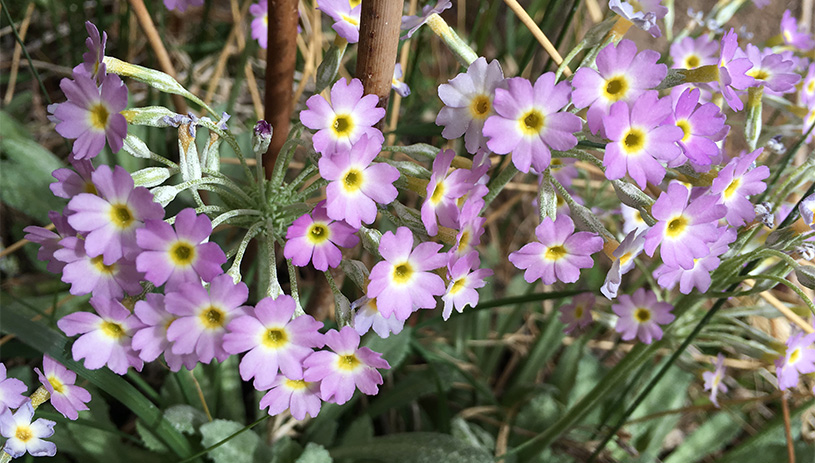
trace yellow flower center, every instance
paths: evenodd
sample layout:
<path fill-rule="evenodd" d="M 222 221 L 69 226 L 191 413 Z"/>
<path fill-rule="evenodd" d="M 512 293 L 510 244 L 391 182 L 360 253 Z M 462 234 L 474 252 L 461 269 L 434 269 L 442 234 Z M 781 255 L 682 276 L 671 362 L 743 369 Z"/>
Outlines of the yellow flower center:
<path fill-rule="evenodd" d="M 670 220 L 666 228 L 666 235 L 670 238 L 674 239 L 682 235 L 686 228 L 688 224 L 688 220 L 683 216 L 679 216 Z"/>
<path fill-rule="evenodd" d="M 624 75 L 617 75 L 606 80 L 606 84 L 603 93 L 607 101 L 615 102 L 625 98 L 628 92 L 629 85 Z"/>
<path fill-rule="evenodd" d="M 801 350 L 799 346 L 798 348 L 794 349 L 790 354 L 788 364 L 795 364 L 800 358 Z"/>
<path fill-rule="evenodd" d="M 490 114 L 492 105 L 490 99 L 487 95 L 479 94 L 473 98 L 471 102 L 469 107 L 471 114 L 474 119 L 483 120 Z"/>
<path fill-rule="evenodd" d="M 65 387 L 64 385 L 57 377 L 53 376 L 49 376 L 47 379 L 48 381 L 55 393 L 62 394 L 66 393 L 65 392 Z"/>
<path fill-rule="evenodd" d="M 627 263 L 631 258 L 632 257 L 631 252 L 627 252 L 622 256 L 620 258 L 620 264 L 623 265 Z"/>
<path fill-rule="evenodd" d="M 765 70 L 760 68 L 758 69 L 754 69 L 747 72 L 746 74 L 752 77 L 757 80 L 766 80 L 771 75 Z"/>
<path fill-rule="evenodd" d="M 222 328 L 226 322 L 226 318 L 225 314 L 221 309 L 214 306 L 210 306 L 205 310 L 201 312 L 199 316 L 204 327 L 208 329 L 215 329 Z"/>
<path fill-rule="evenodd" d="M 698 67 L 701 61 L 701 60 L 698 55 L 695 54 L 691 54 L 686 57 L 684 61 L 684 66 L 686 69 L 690 69 Z"/>
<path fill-rule="evenodd" d="M 98 130 L 105 130 L 108 124 L 109 119 L 110 115 L 107 108 L 103 103 L 97 103 L 89 108 L 89 113 L 90 125 L 94 128 Z"/>
<path fill-rule="evenodd" d="M 336 137 L 349 137 L 354 127 L 353 121 L 350 115 L 344 114 L 342 115 L 337 115 L 332 123 L 331 127 Z"/>
<path fill-rule="evenodd" d="M 812 79 L 808 84 L 806 87 L 807 90 L 805 91 L 810 94 L 815 93 L 815 79 Z"/>
<path fill-rule="evenodd" d="M 341 14 L 341 16 L 342 20 L 354 26 L 358 27 L 359 25 L 359 20 L 347 15 Z"/>
<path fill-rule="evenodd" d="M 462 232 L 458 247 L 457 248 L 457 252 L 461 253 L 465 250 L 469 248 L 470 235 L 470 231 L 468 230 L 467 230 L 462 231 Z"/>
<path fill-rule="evenodd" d="M 404 262 L 400 264 L 393 267 L 392 279 L 395 283 L 400 284 L 405 284 L 409 282 L 412 278 L 414 271 L 410 263 L 408 262 Z"/>
<path fill-rule="evenodd" d="M 307 387 L 308 383 L 301 379 L 297 380 L 286 379 L 286 386 L 288 389 L 295 390 L 299 390 Z"/>
<path fill-rule="evenodd" d="M 680 140 L 685 143 L 690 137 L 691 134 L 689 121 L 686 119 L 681 119 L 676 121 L 676 126 L 683 130 L 683 138 Z"/>
<path fill-rule="evenodd" d="M 178 266 L 186 266 L 191 265 L 196 256 L 196 252 L 195 247 L 187 243 L 182 242 L 178 242 L 172 246 L 169 252 L 170 257 L 173 263 Z"/>
<path fill-rule="evenodd" d="M 360 189 L 363 183 L 363 175 L 361 171 L 357 169 L 353 168 L 348 170 L 342 178 L 341 184 L 344 190 L 348 193 L 354 193 Z"/>
<path fill-rule="evenodd" d="M 91 259 L 91 263 L 98 272 L 103 274 L 110 275 L 116 272 L 117 267 L 115 263 L 110 265 L 105 265 L 103 262 L 103 256 L 100 255 Z"/>
<path fill-rule="evenodd" d="M 360 5 L 362 0 L 349 0 L 349 5 L 350 5 L 352 9 L 359 5 Z"/>
<path fill-rule="evenodd" d="M 645 323 L 651 319 L 651 313 L 649 309 L 643 308 L 637 308 L 634 312 L 634 318 L 640 323 Z"/>
<path fill-rule="evenodd" d="M 348 355 L 340 356 L 337 364 L 338 368 L 344 370 L 348 370 L 348 371 L 356 369 L 360 362 L 354 354 L 350 354 Z"/>
<path fill-rule="evenodd" d="M 629 154 L 638 154 L 644 147 L 646 138 L 645 134 L 642 130 L 634 128 L 630 128 L 623 139 L 623 149 Z"/>
<path fill-rule="evenodd" d="M 130 210 L 127 205 L 123 204 L 117 204 L 111 206 L 110 213 L 110 219 L 113 224 L 117 227 L 122 229 L 126 229 L 130 227 L 134 220 Z"/>
<path fill-rule="evenodd" d="M 462 290 L 465 286 L 466 282 L 466 278 L 459 278 L 454 281 L 452 285 L 450 290 L 450 294 L 455 294 Z"/>
<path fill-rule="evenodd" d="M 313 223 L 309 228 L 306 234 L 307 240 L 314 245 L 318 245 L 322 244 L 328 240 L 330 235 L 330 231 L 328 227 L 324 224 L 320 223 Z"/>
<path fill-rule="evenodd" d="M 34 435 L 29 426 L 22 425 L 17 427 L 14 435 L 16 438 L 24 443 L 32 439 Z"/>
<path fill-rule="evenodd" d="M 545 253 L 545 259 L 551 261 L 556 261 L 566 256 L 567 252 L 566 248 L 562 245 L 558 245 L 554 246 L 548 247 Z"/>
<path fill-rule="evenodd" d="M 92 182 L 88 181 L 84 184 L 83 192 L 91 194 L 95 195 L 98 195 L 98 192 L 95 186 Z"/>
<path fill-rule="evenodd" d="M 726 199 L 728 199 L 734 194 L 735 194 L 741 182 L 741 178 L 736 177 L 738 178 L 734 178 L 723 192 Z"/>
<path fill-rule="evenodd" d="M 788 30 L 784 30 L 783 32 L 783 36 L 786 42 L 788 43 L 792 43 L 794 39 L 792 35 Z"/>
<path fill-rule="evenodd" d="M 118 339 L 125 335 L 125 331 L 121 325 L 117 323 L 109 321 L 104 321 L 101 325 L 101 331 L 109 337 L 114 339 Z"/>
<path fill-rule="evenodd" d="M 545 116 L 536 109 L 532 109 L 519 118 L 519 125 L 522 132 L 526 135 L 538 135 L 543 127 L 545 122 Z"/>
<path fill-rule="evenodd" d="M 585 309 L 583 305 L 576 305 L 574 314 L 576 319 L 578 319 L 582 318 L 584 313 Z"/>
<path fill-rule="evenodd" d="M 285 346 L 287 343 L 287 335 L 285 331 L 277 328 L 273 328 L 271 329 L 267 329 L 262 341 L 265 346 L 276 349 Z"/>
<path fill-rule="evenodd" d="M 437 183 L 430 197 L 431 204 L 438 204 L 442 200 L 444 196 L 445 190 L 444 182 L 442 181 Z"/>

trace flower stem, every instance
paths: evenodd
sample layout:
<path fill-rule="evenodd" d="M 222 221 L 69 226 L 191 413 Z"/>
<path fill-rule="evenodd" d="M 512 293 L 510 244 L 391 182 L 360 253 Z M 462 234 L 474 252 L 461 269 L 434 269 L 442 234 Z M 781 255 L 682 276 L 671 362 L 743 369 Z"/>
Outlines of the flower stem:
<path fill-rule="evenodd" d="M 361 4 L 360 28 L 356 75 L 362 82 L 366 94 L 374 94 L 379 98 L 378 106 L 387 109 L 396 60 L 400 31 L 401 18 L 403 10 L 403 0 L 367 0 Z M 384 123 L 384 119 L 378 123 L 380 130 Z"/>

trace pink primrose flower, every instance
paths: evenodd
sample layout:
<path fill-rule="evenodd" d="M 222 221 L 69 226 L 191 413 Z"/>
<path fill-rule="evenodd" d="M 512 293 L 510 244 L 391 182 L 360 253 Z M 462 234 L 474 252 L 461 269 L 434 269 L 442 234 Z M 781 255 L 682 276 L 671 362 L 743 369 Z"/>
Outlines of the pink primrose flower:
<path fill-rule="evenodd" d="M 728 387 L 722 382 L 725 376 L 724 357 L 720 352 L 717 357 L 714 371 L 707 371 L 703 373 L 704 385 L 704 390 L 710 390 L 710 401 L 718 408 L 720 408 L 717 397 L 719 392 L 728 392 Z"/>
<path fill-rule="evenodd" d="M 415 16 L 402 16 L 401 30 L 408 31 L 401 39 L 404 40 L 412 37 L 412 36 L 428 19 L 433 14 L 441 14 L 443 11 L 452 7 L 452 0 L 438 0 L 435 5 L 431 4 L 423 6 L 421 15 Z"/>
<path fill-rule="evenodd" d="M 76 380 L 76 374 L 63 366 L 47 355 L 43 357 L 43 372 L 36 368 L 35 370 L 41 383 L 50 394 L 50 401 L 56 410 L 68 419 L 75 420 L 78 418 L 78 412 L 89 408 L 85 405 L 92 399 L 91 394 L 85 389 L 75 384 Z"/>
<path fill-rule="evenodd" d="M 593 293 L 582 293 L 575 296 L 570 304 L 566 304 L 560 307 L 561 314 L 559 320 L 567 325 L 564 329 L 565 334 L 579 333 L 591 324 L 593 320 L 592 311 L 596 299 Z"/>
<path fill-rule="evenodd" d="M 815 41 L 810 34 L 805 31 L 799 30 L 799 26 L 796 18 L 792 16 L 791 10 L 785 10 L 780 24 L 781 34 L 785 44 L 793 46 L 803 51 L 808 51 L 815 48 Z"/>
<path fill-rule="evenodd" d="M 163 353 L 164 359 L 171 371 L 177 372 L 184 366 L 191 371 L 198 362 L 198 357 L 195 353 L 181 354 L 173 353 L 167 334 L 168 328 L 177 317 L 165 309 L 165 295 L 157 293 L 148 293 L 145 300 L 136 301 L 134 312 L 144 326 L 134 333 L 132 340 L 132 346 L 134 350 L 138 351 L 139 357 L 146 362 L 154 361 Z"/>
<path fill-rule="evenodd" d="M 30 455 L 38 457 L 51 456 L 56 455 L 56 444 L 42 440 L 55 434 L 53 428 L 56 422 L 40 418 L 32 423 L 34 412 L 32 404 L 28 401 L 13 413 L 7 410 L 0 414 L 0 435 L 7 438 L 3 450 L 13 458 L 22 457 L 27 451 Z"/>
<path fill-rule="evenodd" d="M 264 395 L 259 404 L 261 409 L 268 408 L 268 414 L 272 416 L 278 415 L 288 409 L 293 417 L 298 420 L 303 420 L 307 414 L 313 418 L 317 416 L 321 408 L 320 388 L 318 382 L 307 382 L 302 379 L 290 379 L 281 374 L 272 382 L 271 389 Z"/>
<path fill-rule="evenodd" d="M 615 259 L 607 275 L 604 283 L 600 290 L 602 294 L 611 300 L 617 297 L 617 293 L 620 285 L 622 276 L 630 271 L 635 265 L 634 259 L 643 251 L 645 240 L 645 231 L 635 228 L 628 232 L 626 236 L 617 248 L 612 253 Z"/>
<path fill-rule="evenodd" d="M 326 344 L 332 351 L 323 350 L 315 352 L 303 361 L 305 369 L 303 380 L 307 382 L 313 382 L 320 381 L 320 396 L 323 400 L 341 405 L 347 402 L 352 397 L 356 388 L 368 395 L 374 395 L 378 393 L 378 385 L 383 383 L 382 377 L 376 368 L 389 369 L 391 365 L 377 353 L 366 347 L 359 347 L 360 337 L 356 331 L 349 326 L 345 326 L 340 331 L 330 330 L 325 335 Z"/>
<path fill-rule="evenodd" d="M 719 44 L 709 38 L 707 35 L 703 34 L 696 38 L 686 37 L 673 43 L 670 48 L 670 54 L 672 62 L 672 68 L 683 69 L 692 69 L 703 66 L 717 64 L 717 54 L 719 50 Z"/>
<path fill-rule="evenodd" d="M 786 350 L 784 356 L 775 361 L 778 379 L 778 386 L 781 390 L 793 388 L 797 386 L 800 374 L 807 374 L 815 372 L 815 348 L 812 343 L 815 343 L 815 333 L 805 335 L 802 333 L 797 333 L 789 338 L 786 343 Z"/>
<path fill-rule="evenodd" d="M 254 3 L 249 7 L 249 11 L 253 18 L 250 25 L 251 31 L 251 37 L 257 41 L 262 49 L 267 49 L 268 31 L 268 7 L 267 0 L 258 0 L 258 3 Z"/>
<path fill-rule="evenodd" d="M 433 242 L 424 242 L 413 248 L 413 234 L 407 227 L 399 227 L 395 233 L 388 231 L 381 237 L 379 251 L 384 260 L 376 264 L 371 271 L 367 292 L 368 298 L 377 298 L 377 306 L 383 317 L 389 318 L 393 312 L 398 320 L 406 320 L 415 308 L 434 308 L 436 304 L 435 296 L 440 296 L 445 293 L 445 285 L 440 276 L 432 272 L 432 270 L 445 266 L 448 260 L 446 254 L 440 254 L 441 245 Z"/>
<path fill-rule="evenodd" d="M 336 22 L 331 26 L 338 34 L 350 43 L 357 43 L 359 40 L 359 31 L 361 8 L 361 0 L 317 0 L 318 9 L 330 16 Z"/>
<path fill-rule="evenodd" d="M 555 74 L 550 72 L 540 76 L 533 85 L 530 81 L 519 77 L 507 79 L 506 84 L 507 88 L 496 88 L 494 104 L 496 114 L 489 117 L 484 124 L 483 133 L 490 138 L 487 143 L 488 148 L 498 154 L 512 154 L 513 163 L 519 171 L 526 173 L 532 168 L 541 173 L 551 164 L 551 149 L 563 151 L 575 147 L 578 141 L 573 134 L 581 130 L 582 120 L 574 114 L 559 111 L 569 103 L 571 89 L 566 81 L 555 84 Z"/>
<path fill-rule="evenodd" d="M 689 160 L 694 167 L 698 166 L 702 169 L 709 168 L 720 155 L 721 151 L 717 143 L 725 138 L 730 128 L 725 122 L 725 117 L 718 106 L 713 103 L 699 104 L 700 90 L 688 88 L 683 93 L 673 100 L 673 111 L 663 123 L 672 124 L 682 129 L 683 135 L 678 144 L 683 152 L 667 164 L 671 167 L 677 167 Z"/>
<path fill-rule="evenodd" d="M 357 230 L 343 221 L 335 221 L 330 219 L 325 208 L 325 201 L 320 201 L 310 215 L 305 214 L 294 221 L 287 231 L 284 253 L 285 258 L 292 259 L 293 264 L 302 268 L 311 262 L 317 270 L 323 271 L 339 266 L 342 259 L 342 253 L 338 246 L 349 248 L 356 246 L 360 239 L 354 234 Z"/>
<path fill-rule="evenodd" d="M 78 237 L 66 237 L 60 243 L 61 248 L 54 253 L 54 257 L 64 263 L 61 280 L 66 283 L 71 284 L 70 293 L 74 295 L 81 295 L 90 294 L 104 298 L 121 299 L 125 292 L 130 295 L 136 295 L 142 292 L 141 282 L 143 275 L 137 270 L 135 262 L 123 258 L 109 265 L 104 263 L 102 256 L 90 257 L 85 250 L 85 240 Z"/>
<path fill-rule="evenodd" d="M 431 177 L 426 188 L 426 198 L 421 207 L 421 218 L 430 236 L 435 236 L 438 232 L 438 224 L 454 229 L 458 224 L 459 211 L 458 206 L 458 200 L 468 193 L 470 189 L 474 186 L 470 181 L 471 172 L 465 169 L 456 169 L 448 173 L 456 153 L 452 150 L 441 150 L 434 160 Z"/>
<path fill-rule="evenodd" d="M 702 294 L 710 288 L 711 282 L 710 273 L 720 266 L 721 261 L 719 257 L 729 250 L 729 246 L 736 238 L 735 228 L 719 228 L 718 239 L 709 245 L 709 252 L 702 258 L 694 259 L 691 269 L 685 269 L 680 266 L 663 264 L 654 271 L 653 275 L 661 287 L 671 290 L 678 282 L 680 293 L 689 294 L 696 287 Z"/>
<path fill-rule="evenodd" d="M 361 337 L 372 329 L 381 338 L 388 338 L 391 333 L 398 334 L 404 329 L 405 320 L 399 320 L 393 312 L 387 319 L 379 312 L 377 305 L 376 298 L 370 298 L 364 296 L 351 304 L 351 308 L 355 311 L 353 319 L 353 327 Z"/>
<path fill-rule="evenodd" d="M 444 304 L 442 316 L 445 321 L 450 318 L 453 308 L 460 314 L 467 306 L 474 307 L 478 304 L 479 296 L 477 289 L 486 286 L 485 279 L 494 274 L 491 269 L 478 268 L 480 263 L 477 251 L 473 251 L 467 255 L 456 260 L 452 265 L 448 264 L 448 271 L 447 278 L 449 282 L 445 294 L 441 297 Z"/>
<path fill-rule="evenodd" d="M 29 399 L 24 395 L 28 388 L 21 380 L 15 378 L 7 377 L 7 370 L 4 364 L 0 362 L 0 413 L 4 413 L 7 409 L 19 407 Z"/>
<path fill-rule="evenodd" d="M 755 206 L 748 200 L 749 196 L 761 193 L 767 188 L 763 181 L 769 177 L 770 172 L 768 167 L 763 165 L 755 168 L 755 161 L 764 149 L 760 148 L 750 153 L 731 159 L 726 166 L 719 171 L 709 191 L 710 195 L 719 196 L 719 204 L 723 204 L 727 208 L 726 219 L 729 224 L 734 227 L 741 226 L 755 218 Z"/>
<path fill-rule="evenodd" d="M 55 258 L 54 254 L 63 247 L 59 244 L 61 240 L 70 236 L 76 236 L 76 231 L 69 224 L 66 216 L 56 211 L 49 211 L 49 218 L 55 226 L 56 232 L 42 227 L 34 226 L 25 227 L 22 231 L 26 232 L 25 239 L 40 245 L 37 256 L 39 260 L 48 262 L 46 267 L 49 272 L 56 273 L 61 273 L 66 264 Z"/>
<path fill-rule="evenodd" d="M 670 323 L 676 318 L 670 312 L 674 309 L 671 304 L 664 302 L 658 302 L 655 293 L 640 288 L 631 295 L 619 295 L 618 303 L 612 306 L 613 312 L 619 317 L 614 329 L 621 334 L 623 340 L 629 341 L 636 337 L 645 344 L 649 344 L 654 340 L 662 339 L 663 332 L 660 326 Z"/>
<path fill-rule="evenodd" d="M 754 84 L 754 79 L 746 73 L 752 68 L 752 64 L 748 58 L 740 58 L 736 55 L 739 48 L 737 35 L 732 27 L 723 37 L 721 41 L 719 62 L 718 63 L 718 89 L 722 94 L 727 105 L 735 111 L 739 111 L 743 109 L 743 103 L 740 99 L 737 90 L 744 90 Z M 715 86 L 717 82 L 710 82 Z"/>
<path fill-rule="evenodd" d="M 600 251 L 603 246 L 603 239 L 593 232 L 582 232 L 574 233 L 574 223 L 568 215 L 558 215 L 554 221 L 549 217 L 544 218 L 542 222 L 536 227 L 535 232 L 538 241 L 526 244 L 521 249 L 510 254 L 508 259 L 516 268 L 525 269 L 524 278 L 528 283 L 532 283 L 539 279 L 545 284 L 549 285 L 559 281 L 566 283 L 572 283 L 578 280 L 581 268 L 589 268 L 595 264 L 590 254 Z"/>

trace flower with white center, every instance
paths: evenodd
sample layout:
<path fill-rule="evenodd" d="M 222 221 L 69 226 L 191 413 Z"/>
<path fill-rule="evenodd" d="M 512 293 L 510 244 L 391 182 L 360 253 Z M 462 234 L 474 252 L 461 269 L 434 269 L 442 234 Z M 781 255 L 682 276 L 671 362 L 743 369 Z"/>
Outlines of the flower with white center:
<path fill-rule="evenodd" d="M 26 452 L 35 457 L 52 456 L 56 455 L 56 444 L 42 440 L 55 434 L 53 428 L 56 422 L 40 418 L 31 423 L 34 413 L 33 405 L 28 401 L 13 414 L 8 409 L 0 415 L 0 435 L 7 438 L 3 450 L 13 458 L 22 457 Z"/>

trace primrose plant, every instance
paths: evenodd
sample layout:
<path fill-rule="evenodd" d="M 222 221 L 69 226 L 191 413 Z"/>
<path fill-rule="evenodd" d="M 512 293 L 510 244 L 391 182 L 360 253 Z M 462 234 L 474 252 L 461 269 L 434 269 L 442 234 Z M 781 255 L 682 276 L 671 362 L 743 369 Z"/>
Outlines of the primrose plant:
<path fill-rule="evenodd" d="M 174 372 L 240 355 L 239 376 L 262 394 L 258 405 L 273 416 L 287 411 L 298 420 L 317 416 L 325 403 L 345 404 L 357 393 L 377 395 L 390 362 L 360 342 L 370 330 L 383 339 L 401 332 L 416 311 L 438 309 L 444 321 L 473 309 L 494 269 L 481 263 L 486 217 L 500 192 L 515 178 L 533 181 L 539 215 L 533 236 L 504 256 L 530 284 L 573 285 L 583 292 L 560 310 L 567 334 L 606 328 L 623 340 L 649 344 L 662 339 L 681 341 L 680 354 L 728 298 L 786 284 L 815 310 L 798 285 L 815 286 L 815 272 L 801 261 L 814 258 L 815 158 L 793 167 L 792 155 L 811 139 L 815 118 L 815 65 L 803 56 L 814 44 L 788 13 L 780 26 L 783 43 L 773 46 L 740 45 L 736 30 L 692 26 L 673 36 L 668 55 L 639 47 L 622 36 L 633 24 L 660 38 L 659 21 L 668 11 L 660 2 L 608 2 L 614 14 L 591 31 L 554 71 L 532 78 L 506 77 L 499 62 L 477 56 L 439 15 L 452 3 L 444 0 L 402 20 L 407 39 L 426 23 L 461 63 L 464 71 L 438 86 L 437 122 L 448 147 L 387 145 L 380 127 L 386 112 L 358 79 L 337 78 L 337 65 L 347 46 L 359 41 L 360 2 L 317 0 L 339 37 L 318 70 L 317 86 L 299 113 L 267 179 L 262 161 L 275 130 L 265 121 L 255 122 L 250 153 L 242 150 L 227 114 L 219 114 L 168 75 L 105 55 L 106 36 L 88 21 L 85 59 L 59 84 L 67 100 L 48 107 L 57 132 L 72 142 L 71 167 L 54 171 L 53 194 L 66 200 L 65 208 L 50 215 L 54 228 L 28 227 L 26 238 L 40 246 L 38 257 L 79 296 L 90 295 L 88 307 L 60 318 L 56 326 L 73 341 L 70 357 L 90 370 L 105 368 L 121 376 L 149 362 L 160 362 Z M 42 385 L 33 395 L 0 364 L 0 432 L 6 439 L 4 457 L 54 455 L 54 421 L 34 417 L 36 407 L 48 399 L 65 418 L 75 420 L 92 397 L 71 372 L 47 354 L 37 375 Z M 798 387 L 800 376 L 815 372 L 815 334 L 797 333 L 774 352 L 779 389 Z M 314 319 L 300 304 L 299 267 L 311 267 L 324 274 L 335 298 L 333 320 Z M 200 105 L 204 115 L 178 114 L 165 107 L 128 107 L 128 78 Z M 735 342 L 721 347 L 714 371 L 705 373 L 705 387 L 716 407 L 727 390 L 726 357 L 750 350 Z M 128 127 L 158 127 L 178 133 L 178 161 L 157 154 Z M 577 182 L 580 171 L 592 171 L 618 200 L 613 208 L 588 207 Z M 120 156 L 130 155 L 156 164 L 135 172 L 94 162 L 105 146 Z M 252 6 L 252 35 L 266 47 L 267 1 Z M 241 266 L 253 239 L 257 242 L 259 277 L 248 282 Z M 580 271 L 603 265 L 611 267 L 601 288 L 586 288 Z M 242 180 L 221 173 L 221 151 L 229 148 L 241 163 Z M 225 251 L 211 236 L 220 229 L 241 230 L 240 242 Z M 787 123 L 763 127 L 762 107 L 786 109 Z M 734 11 L 716 7 L 708 19 L 723 27 Z M 630 271 L 650 268 L 639 287 L 624 284 Z M 353 283 L 353 303 L 334 280 L 341 272 Z M 289 168 L 296 153 L 305 153 L 304 168 L 292 174 Z M 164 1 L 168 8 L 182 10 L 201 1 Z M 644 356 L 614 371 L 631 372 L 648 359 Z M 569 66 L 582 51 L 586 55 L 573 74 Z M 251 284 L 257 284 L 259 301 L 249 302 Z M 395 77 L 393 86 L 405 96 L 410 91 Z M 289 274 L 281 285 L 278 262 Z M 785 280 L 794 271 L 798 284 Z"/>

